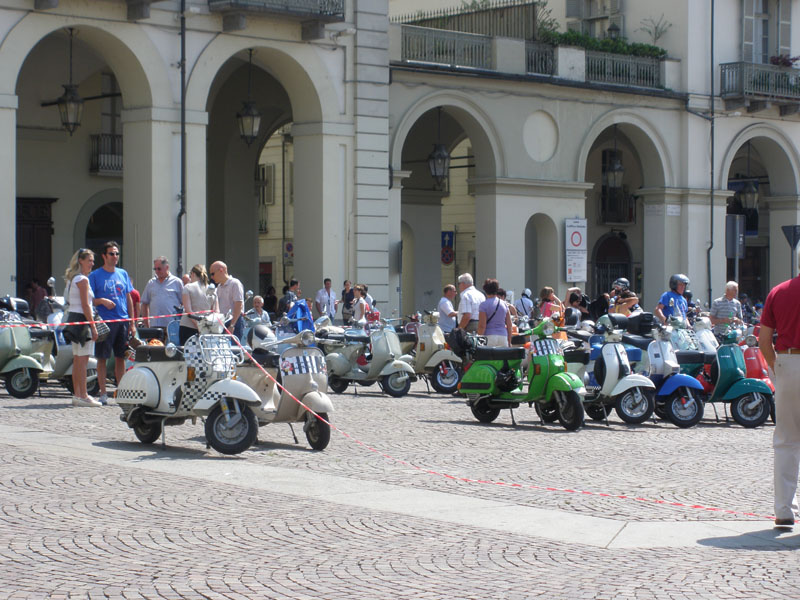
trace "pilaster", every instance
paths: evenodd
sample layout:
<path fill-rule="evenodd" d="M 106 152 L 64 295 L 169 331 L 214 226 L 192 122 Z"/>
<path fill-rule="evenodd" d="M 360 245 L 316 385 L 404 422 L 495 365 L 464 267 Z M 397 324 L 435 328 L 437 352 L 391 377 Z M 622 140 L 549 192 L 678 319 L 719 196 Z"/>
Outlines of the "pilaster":
<path fill-rule="evenodd" d="M 17 96 L 13 95 L 0 95 L 0 139 L 6 140 L 0 143 L 0 155 L 7 157 L 0 162 L 0 207 L 4 207 L 2 213 L 7 216 L 0 221 L 0 251 L 7 258 L 0 263 L 0 286 L 12 294 L 16 289 L 16 257 L 17 253 L 16 238 L 16 149 L 17 142 L 16 129 Z"/>

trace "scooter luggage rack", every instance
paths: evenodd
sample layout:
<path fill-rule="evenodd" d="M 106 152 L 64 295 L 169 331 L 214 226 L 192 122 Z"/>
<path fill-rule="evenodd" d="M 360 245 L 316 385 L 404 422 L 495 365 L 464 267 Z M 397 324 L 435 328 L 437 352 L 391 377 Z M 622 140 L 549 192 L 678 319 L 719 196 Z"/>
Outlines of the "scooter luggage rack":
<path fill-rule="evenodd" d="M 200 334 L 198 341 L 197 348 L 200 352 L 200 357 L 205 364 L 211 367 L 212 372 L 223 372 L 233 373 L 237 365 L 242 364 L 244 357 L 243 353 L 235 349 L 232 340 L 232 336 L 227 334 Z"/>
<path fill-rule="evenodd" d="M 558 341 L 550 338 L 541 339 L 533 340 L 531 344 L 530 353 L 535 356 L 544 356 L 556 354 L 559 355 L 563 355 L 563 350 Z"/>

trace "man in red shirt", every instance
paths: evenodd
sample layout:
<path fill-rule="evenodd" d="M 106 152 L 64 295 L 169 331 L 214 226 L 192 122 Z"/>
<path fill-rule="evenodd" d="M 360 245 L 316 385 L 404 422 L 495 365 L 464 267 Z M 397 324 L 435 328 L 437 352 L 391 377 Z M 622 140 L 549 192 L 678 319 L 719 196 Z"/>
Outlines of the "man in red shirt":
<path fill-rule="evenodd" d="M 775 524 L 776 529 L 792 530 L 798 513 L 796 496 L 800 466 L 800 309 L 800 276 L 796 276 L 772 289 L 766 300 L 761 319 L 759 346 L 772 372 L 772 376 L 775 385 L 776 423 L 773 437 Z M 777 332 L 777 339 L 773 345 L 773 332 Z"/>

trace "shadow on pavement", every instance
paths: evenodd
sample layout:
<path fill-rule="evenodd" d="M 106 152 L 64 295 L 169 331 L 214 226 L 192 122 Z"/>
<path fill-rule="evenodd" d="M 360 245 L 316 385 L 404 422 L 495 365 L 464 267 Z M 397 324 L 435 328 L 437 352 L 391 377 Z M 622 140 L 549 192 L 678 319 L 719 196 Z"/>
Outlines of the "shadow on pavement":
<path fill-rule="evenodd" d="M 800 549 L 800 534 L 794 534 L 769 528 L 762 530 L 729 536 L 701 539 L 697 543 L 704 546 L 726 549 L 740 549 L 766 551 L 788 551 Z"/>

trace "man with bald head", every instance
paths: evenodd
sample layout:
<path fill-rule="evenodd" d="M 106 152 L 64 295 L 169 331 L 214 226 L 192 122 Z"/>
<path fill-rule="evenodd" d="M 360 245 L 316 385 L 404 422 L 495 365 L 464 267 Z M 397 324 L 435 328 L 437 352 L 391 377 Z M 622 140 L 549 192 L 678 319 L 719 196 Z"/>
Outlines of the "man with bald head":
<path fill-rule="evenodd" d="M 212 280 L 216 285 L 218 303 L 220 312 L 224 315 L 231 311 L 231 319 L 225 325 L 241 342 L 244 331 L 244 320 L 242 316 L 244 301 L 243 287 L 240 281 L 233 277 L 229 276 L 227 266 L 223 261 L 216 261 L 209 267 L 209 274 Z"/>

